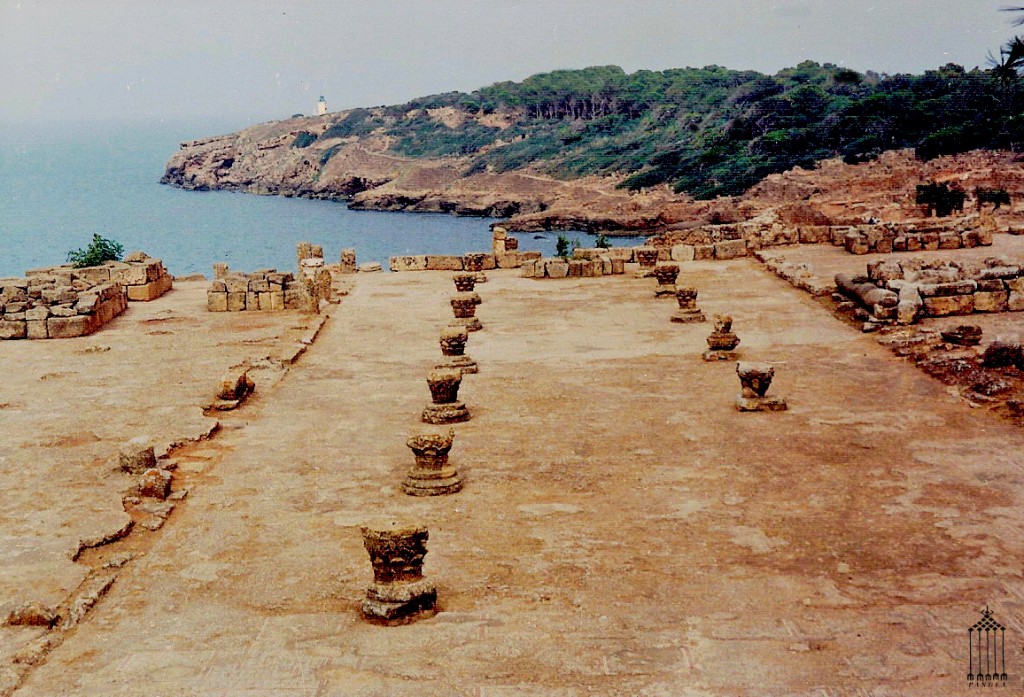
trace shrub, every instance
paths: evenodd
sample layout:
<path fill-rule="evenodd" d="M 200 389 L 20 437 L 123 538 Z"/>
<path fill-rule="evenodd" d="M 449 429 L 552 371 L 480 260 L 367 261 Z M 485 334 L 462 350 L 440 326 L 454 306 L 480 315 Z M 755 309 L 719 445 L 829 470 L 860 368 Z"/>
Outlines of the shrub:
<path fill-rule="evenodd" d="M 75 268 L 80 268 L 99 265 L 107 261 L 119 261 L 123 254 L 124 248 L 120 243 L 102 237 L 98 234 L 94 234 L 90 243 L 86 248 L 70 251 L 67 256 L 67 260 L 72 263 Z"/>
<path fill-rule="evenodd" d="M 606 234 L 599 234 L 596 239 L 595 243 L 595 247 L 603 249 L 609 249 L 612 245 Z"/>
<path fill-rule="evenodd" d="M 299 131 L 296 136 L 291 145 L 292 148 L 305 148 L 317 141 L 317 136 L 307 131 Z"/>
<path fill-rule="evenodd" d="M 568 260 L 579 245 L 578 240 L 571 240 L 562 234 L 558 234 L 556 242 L 556 256 L 560 257 L 564 260 Z"/>

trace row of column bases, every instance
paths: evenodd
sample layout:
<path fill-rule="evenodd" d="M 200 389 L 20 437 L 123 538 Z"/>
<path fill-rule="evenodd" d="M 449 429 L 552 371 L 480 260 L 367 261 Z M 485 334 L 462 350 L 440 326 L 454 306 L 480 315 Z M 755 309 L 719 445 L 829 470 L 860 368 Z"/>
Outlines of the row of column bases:
<path fill-rule="evenodd" d="M 423 566 L 429 534 L 427 527 L 390 522 L 382 525 L 361 527 L 363 542 L 371 561 L 374 577 L 361 606 L 364 617 L 373 622 L 390 625 L 406 623 L 431 616 L 436 612 L 437 593 L 435 585 L 423 576 Z M 482 301 L 475 289 L 476 283 L 487 279 L 482 273 L 460 273 L 453 276 L 457 292 L 450 299 L 454 317 L 440 335 L 441 360 L 426 377 L 432 400 L 420 415 L 423 422 L 436 425 L 451 424 L 468 420 L 471 414 L 458 396 L 463 375 L 478 373 L 478 364 L 464 352 L 470 333 L 484 328 L 475 312 Z M 413 496 L 435 496 L 453 494 L 462 489 L 462 480 L 449 458 L 455 435 L 452 429 L 442 432 L 423 432 L 412 435 L 405 441 L 416 459 L 402 483 L 403 492 Z M 788 408 L 785 399 L 766 395 L 774 376 L 774 366 L 762 363 L 736 362 L 742 390 L 735 403 L 739 411 L 781 411 Z M 675 286 L 680 267 L 672 264 L 659 264 L 650 272 L 658 281 L 656 297 L 676 297 L 679 307 L 671 321 L 682 323 L 705 322 L 706 318 L 697 305 L 697 288 Z M 732 330 L 732 317 L 725 315 L 714 315 L 714 329 L 707 338 L 708 350 L 703 353 L 704 361 L 737 361 L 736 349 L 741 341 Z"/>
<path fill-rule="evenodd" d="M 736 401 L 736 408 L 742 412 L 765 411 L 783 411 L 789 408 L 784 398 L 766 395 L 774 376 L 774 367 L 766 363 L 737 362 L 737 371 L 741 384 L 741 392 Z M 679 308 L 670 319 L 677 323 L 701 323 L 707 320 L 697 304 L 698 288 L 676 285 L 680 269 L 678 265 L 665 263 L 642 269 L 640 274 L 653 276 L 657 281 L 655 298 L 675 297 Z M 732 330 L 732 317 L 725 315 L 714 315 L 714 329 L 706 340 L 709 348 L 701 355 L 707 362 L 726 361 L 737 361 L 739 357 L 735 350 L 741 341 Z"/>
<path fill-rule="evenodd" d="M 363 616 L 372 622 L 389 625 L 403 624 L 431 616 L 436 612 L 437 593 L 435 585 L 423 576 L 423 565 L 429 533 L 425 526 L 389 523 L 361 528 L 365 548 L 369 555 L 375 577 L 361 605 Z M 470 333 L 484 328 L 475 311 L 482 301 L 475 289 L 476 284 L 487 280 L 482 272 L 453 274 L 456 292 L 450 299 L 454 317 L 440 333 L 441 360 L 426 376 L 432 401 L 423 410 L 420 420 L 433 426 L 463 422 L 470 418 L 469 409 L 457 398 L 463 375 L 479 373 L 478 364 L 464 352 Z M 437 496 L 458 493 L 462 488 L 462 478 L 448 459 L 456 433 L 450 428 L 445 431 L 426 431 L 410 435 L 405 444 L 412 450 L 415 460 L 402 482 L 402 491 L 411 496 Z"/>

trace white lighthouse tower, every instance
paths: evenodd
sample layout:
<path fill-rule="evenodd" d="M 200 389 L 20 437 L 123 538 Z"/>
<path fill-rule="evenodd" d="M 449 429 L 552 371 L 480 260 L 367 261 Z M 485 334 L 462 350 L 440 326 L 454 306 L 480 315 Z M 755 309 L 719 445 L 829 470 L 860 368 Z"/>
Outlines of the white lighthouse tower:
<path fill-rule="evenodd" d="M 317 104 L 317 115 L 320 116 L 326 115 L 327 111 L 327 104 L 325 98 L 321 95 Z"/>

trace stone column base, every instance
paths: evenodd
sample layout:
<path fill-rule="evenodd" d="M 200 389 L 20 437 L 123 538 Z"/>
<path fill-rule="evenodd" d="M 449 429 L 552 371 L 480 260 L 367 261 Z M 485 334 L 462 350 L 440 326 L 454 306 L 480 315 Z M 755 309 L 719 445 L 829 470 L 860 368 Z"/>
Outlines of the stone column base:
<path fill-rule="evenodd" d="M 739 411 L 744 412 L 777 411 L 784 411 L 789 408 L 784 398 L 767 396 L 761 397 L 754 396 L 750 397 L 739 395 L 736 401 L 736 407 Z"/>
<path fill-rule="evenodd" d="M 737 361 L 740 357 L 738 353 L 734 351 L 720 350 L 709 350 L 704 351 L 702 355 L 703 360 L 708 362 L 727 361 Z"/>
<path fill-rule="evenodd" d="M 472 317 L 470 318 L 455 318 L 450 321 L 448 326 L 453 327 L 461 327 L 470 332 L 478 331 L 484 328 L 478 317 Z"/>
<path fill-rule="evenodd" d="M 463 355 L 461 356 L 447 356 L 443 357 L 442 361 L 435 366 L 435 369 L 459 369 L 464 374 L 475 374 L 479 372 L 477 362 L 468 356 Z"/>
<path fill-rule="evenodd" d="M 462 489 L 462 482 L 461 478 L 453 467 L 448 467 L 441 470 L 428 470 L 412 468 L 401 485 L 406 494 L 414 496 L 436 496 L 456 493 Z"/>
<path fill-rule="evenodd" d="M 361 605 L 362 613 L 369 620 L 390 625 L 403 624 L 435 615 L 437 593 L 434 584 L 425 578 L 411 583 L 380 584 L 376 583 L 371 584 Z"/>
<path fill-rule="evenodd" d="M 455 423 L 469 420 L 470 415 L 464 403 L 460 401 L 443 404 L 428 404 L 424 410 L 422 416 L 422 420 L 427 423 L 434 424 L 444 424 Z"/>
<path fill-rule="evenodd" d="M 671 322 L 682 323 L 698 323 L 705 322 L 706 318 L 702 311 L 698 310 L 678 310 L 671 318 Z"/>

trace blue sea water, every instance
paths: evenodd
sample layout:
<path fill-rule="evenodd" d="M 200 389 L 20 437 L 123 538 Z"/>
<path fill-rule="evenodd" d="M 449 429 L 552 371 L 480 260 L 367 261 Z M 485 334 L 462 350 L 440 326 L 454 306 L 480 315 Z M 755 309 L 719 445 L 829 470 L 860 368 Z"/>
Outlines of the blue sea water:
<path fill-rule="evenodd" d="M 358 262 L 380 261 L 386 268 L 388 257 L 407 254 L 459 254 L 490 249 L 490 219 L 427 214 L 350 211 L 344 203 L 224 192 L 190 192 L 158 184 L 165 165 L 181 141 L 236 130 L 241 124 L 197 123 L 59 124 L 5 125 L 0 128 L 0 277 L 21 275 L 26 269 L 65 262 L 68 251 L 86 246 L 95 233 L 122 243 L 126 251 L 139 250 L 162 259 L 172 274 L 210 273 L 213 262 L 225 262 L 238 271 L 264 268 L 293 269 L 295 244 L 303 240 L 323 245 L 328 259 L 335 259 L 342 248 L 356 248 Z M 520 249 L 554 253 L 556 234 L 519 234 Z M 615 245 L 637 244 L 640 238 L 613 238 Z M 594 240 L 583 233 L 571 233 L 586 247 Z"/>

